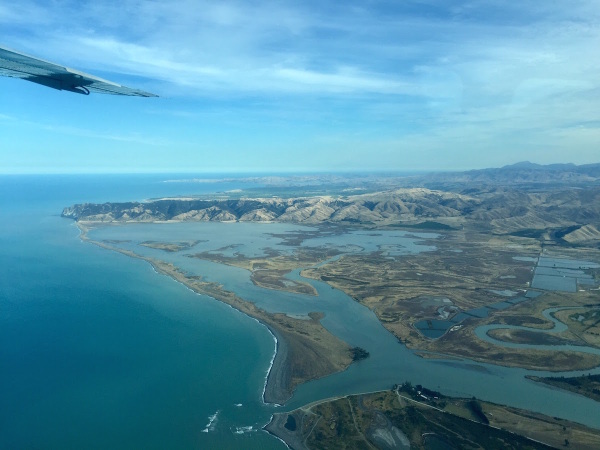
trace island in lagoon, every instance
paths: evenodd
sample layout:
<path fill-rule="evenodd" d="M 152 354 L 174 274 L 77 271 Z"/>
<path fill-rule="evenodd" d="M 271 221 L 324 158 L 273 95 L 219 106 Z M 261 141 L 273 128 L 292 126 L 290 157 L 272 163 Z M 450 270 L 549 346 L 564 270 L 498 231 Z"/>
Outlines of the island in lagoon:
<path fill-rule="evenodd" d="M 552 172 L 529 168 L 539 179 L 519 182 L 524 167 L 508 168 L 505 180 L 496 172 L 401 180 L 392 188 L 348 196 L 341 192 L 322 195 L 280 197 L 264 196 L 228 198 L 161 199 L 142 202 L 76 205 L 64 209 L 63 216 L 76 219 L 82 238 L 107 248 L 148 261 L 156 269 L 196 291 L 226 303 L 267 325 L 277 340 L 277 351 L 265 386 L 264 401 L 286 405 L 310 396 L 299 389 L 310 380 L 328 380 L 327 375 L 346 371 L 345 378 L 361 370 L 374 376 L 367 368 L 402 351 L 426 364 L 445 364 L 450 375 L 452 361 L 463 367 L 479 363 L 483 374 L 491 366 L 512 377 L 516 370 L 525 369 L 531 377 L 597 372 L 600 360 L 598 277 L 600 272 L 600 187 L 589 177 L 574 189 L 564 170 Z M 531 382 L 531 396 L 556 395 L 557 402 L 567 399 L 575 406 L 580 401 L 586 411 L 599 411 L 593 400 L 576 398 L 565 392 L 549 390 L 521 375 L 520 388 Z M 398 347 L 359 335 L 370 327 L 360 320 L 374 320 Z M 283 420 L 276 417 L 268 429 L 294 448 L 303 448 L 285 438 L 290 435 L 286 412 Z M 252 285 L 240 290 L 227 282 L 227 268 L 245 270 Z M 206 225 L 235 228 L 228 242 L 216 242 Z M 402 365 L 392 366 L 381 372 L 381 382 L 357 383 L 357 387 L 382 386 Z M 532 399 L 532 408 L 539 413 L 584 423 L 576 417 L 561 417 L 559 412 L 543 411 Z M 352 316 L 340 311 L 341 300 L 363 309 Z M 389 409 L 364 419 L 371 422 L 391 420 Z M 333 427 L 341 430 L 357 418 L 351 414 Z M 572 445 L 586 441 L 576 433 L 564 438 Z M 368 444 L 378 446 L 376 437 L 362 433 Z M 545 439 L 536 434 L 538 440 L 555 445 L 555 436 Z M 258 290 L 278 294 L 257 299 Z M 600 429 L 600 424 L 590 417 L 585 424 Z M 407 374 L 396 372 L 395 383 L 401 383 Z M 335 401 L 320 404 L 322 408 L 336 408 Z M 507 397 L 510 408 L 521 400 Z M 167 230 L 179 227 L 173 237 Z M 318 439 L 307 447 L 319 446 Z"/>

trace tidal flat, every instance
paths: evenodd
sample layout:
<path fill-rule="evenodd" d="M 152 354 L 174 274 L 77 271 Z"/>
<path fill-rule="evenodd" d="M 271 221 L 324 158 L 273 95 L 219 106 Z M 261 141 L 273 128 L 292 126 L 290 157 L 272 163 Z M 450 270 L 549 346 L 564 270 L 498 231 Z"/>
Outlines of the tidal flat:
<path fill-rule="evenodd" d="M 479 339 L 472 330 L 491 321 L 511 321 L 544 326 L 543 310 L 557 300 L 582 305 L 581 293 L 563 294 L 566 299 L 555 300 L 549 293 L 528 291 L 539 246 L 533 241 L 517 237 L 491 238 L 469 232 L 422 233 L 411 230 L 326 227 L 271 223 L 133 223 L 108 226 L 78 222 L 80 227 L 94 226 L 86 236 L 102 246 L 148 261 L 155 269 L 187 285 L 190 289 L 224 302 L 268 325 L 277 339 L 277 353 L 269 373 L 263 399 L 291 408 L 332 396 L 380 389 L 406 379 L 430 384 L 451 395 L 469 395 L 599 427 L 600 404 L 529 381 L 524 376 L 578 375 L 584 370 L 596 373 L 600 358 L 592 354 L 524 348 L 509 348 Z M 464 319 L 459 328 L 436 339 L 425 338 L 412 325 L 418 320 L 441 316 L 458 317 L 468 311 L 506 302 L 506 308 L 489 308 L 489 315 Z M 351 364 L 350 348 L 360 347 L 370 354 L 368 358 Z M 310 292 L 297 290 L 300 285 L 311 286 Z M 522 302 L 508 296 L 509 292 L 524 298 Z M 530 259 L 524 261 L 514 258 L 520 255 Z M 407 337 L 397 331 L 407 329 Z"/>
<path fill-rule="evenodd" d="M 583 307 L 582 312 L 590 310 L 598 299 L 594 285 L 583 285 L 574 293 L 554 292 L 549 285 L 547 290 L 530 288 L 542 249 L 536 240 L 510 236 L 493 236 L 483 233 L 455 230 L 425 241 L 436 245 L 436 251 L 409 253 L 397 258 L 389 258 L 381 252 L 345 254 L 334 261 L 304 270 L 302 274 L 306 277 L 323 280 L 351 296 L 357 301 L 373 310 L 383 325 L 408 347 L 415 350 L 425 350 L 434 354 L 452 355 L 495 364 L 539 370 L 565 371 L 598 367 L 600 360 L 597 355 L 544 349 L 540 347 L 519 348 L 493 345 L 477 337 L 473 331 L 479 326 L 495 323 L 529 323 L 539 321 L 551 328 L 551 322 L 542 315 L 543 309 L 555 306 Z M 597 347 L 595 330 L 592 325 L 577 335 L 564 333 L 553 339 L 570 339 L 577 345 Z M 576 261 L 582 275 L 593 280 L 598 264 Z M 573 251 L 559 253 L 555 250 L 547 250 L 545 255 L 560 254 L 563 265 L 568 265 Z M 600 260 L 600 252 L 594 249 L 577 253 L 595 261 Z M 569 319 L 568 327 L 582 327 Z"/>

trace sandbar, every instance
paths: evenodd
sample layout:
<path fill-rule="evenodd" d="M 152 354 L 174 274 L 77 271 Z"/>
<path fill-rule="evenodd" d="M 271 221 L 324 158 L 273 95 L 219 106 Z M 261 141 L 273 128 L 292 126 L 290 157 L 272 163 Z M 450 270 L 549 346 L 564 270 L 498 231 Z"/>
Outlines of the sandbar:
<path fill-rule="evenodd" d="M 81 239 L 106 249 L 116 251 L 130 257 L 141 259 L 151 264 L 155 271 L 170 277 L 196 293 L 205 295 L 222 302 L 255 319 L 268 328 L 276 340 L 276 352 L 267 376 L 263 397 L 264 402 L 282 405 L 290 398 L 296 386 L 305 382 L 345 370 L 352 362 L 349 345 L 329 332 L 321 325 L 320 320 L 324 316 L 320 313 L 309 313 L 310 321 L 290 317 L 284 314 L 276 314 L 270 313 L 241 298 L 234 293 L 226 290 L 218 283 L 203 281 L 201 277 L 187 275 L 174 265 L 158 259 L 140 255 L 130 250 L 117 247 L 108 242 L 92 240 L 87 233 L 94 228 L 96 224 L 77 222 Z"/>

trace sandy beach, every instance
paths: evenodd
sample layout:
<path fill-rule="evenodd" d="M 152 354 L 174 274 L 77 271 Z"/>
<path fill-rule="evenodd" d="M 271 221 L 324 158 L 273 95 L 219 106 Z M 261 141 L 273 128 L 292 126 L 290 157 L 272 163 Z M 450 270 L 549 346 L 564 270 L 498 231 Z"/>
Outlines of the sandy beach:
<path fill-rule="evenodd" d="M 286 367 L 289 367 L 288 354 L 288 346 L 284 337 L 276 330 L 269 328 L 277 340 L 275 351 L 274 359 L 267 375 L 263 396 L 264 403 L 271 403 L 281 405 L 290 397 L 291 392 L 289 392 L 290 380 L 290 374 Z"/>

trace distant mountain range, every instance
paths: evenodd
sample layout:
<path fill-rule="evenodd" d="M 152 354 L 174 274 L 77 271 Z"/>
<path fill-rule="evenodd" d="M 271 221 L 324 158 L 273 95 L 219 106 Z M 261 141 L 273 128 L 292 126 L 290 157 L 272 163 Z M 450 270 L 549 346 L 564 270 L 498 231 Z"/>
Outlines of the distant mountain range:
<path fill-rule="evenodd" d="M 593 184 L 600 184 L 600 164 L 577 165 L 573 164 L 559 164 L 541 165 L 525 161 L 499 168 L 491 168 L 461 172 L 439 173 L 430 174 L 421 178 L 420 182 L 427 186 L 440 186 L 446 184 L 455 184 L 476 183 L 490 185 L 527 185 L 531 186 L 555 184 L 560 185 L 587 186 Z"/>

